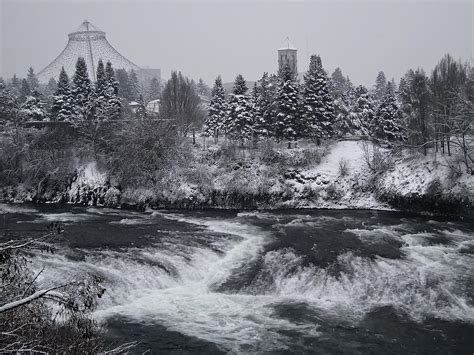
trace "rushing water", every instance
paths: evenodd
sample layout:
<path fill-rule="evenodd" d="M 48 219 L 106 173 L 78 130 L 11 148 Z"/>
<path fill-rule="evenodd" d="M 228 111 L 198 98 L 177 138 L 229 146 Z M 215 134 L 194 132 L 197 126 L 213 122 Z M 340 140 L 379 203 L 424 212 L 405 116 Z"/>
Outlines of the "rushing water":
<path fill-rule="evenodd" d="M 393 212 L 359 211 L 273 211 L 251 212 L 227 211 L 173 211 L 137 212 L 90 208 L 20 207 L 2 206 L 1 228 L 4 233 L 39 235 L 51 221 L 62 221 L 66 230 L 56 253 L 39 253 L 33 257 L 33 268 L 47 267 L 40 281 L 44 286 L 93 274 L 102 278 L 106 291 L 94 316 L 105 326 L 110 342 L 140 341 L 137 353 L 150 349 L 153 353 L 178 351 L 207 353 L 224 352 L 247 353 L 263 352 L 354 353 L 472 353 L 474 349 L 474 228 L 473 222 L 451 222 Z"/>

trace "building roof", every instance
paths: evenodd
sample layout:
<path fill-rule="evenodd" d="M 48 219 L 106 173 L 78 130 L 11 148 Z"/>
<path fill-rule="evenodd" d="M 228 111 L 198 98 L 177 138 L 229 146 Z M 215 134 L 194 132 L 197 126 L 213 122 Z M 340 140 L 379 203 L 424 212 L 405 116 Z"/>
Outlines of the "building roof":
<path fill-rule="evenodd" d="M 92 32 L 90 31 L 104 32 L 96 26 L 91 23 L 86 19 L 81 24 L 74 32 Z"/>
<path fill-rule="evenodd" d="M 297 50 L 297 48 L 290 42 L 289 37 L 287 37 L 284 42 L 283 45 L 277 50 Z"/>

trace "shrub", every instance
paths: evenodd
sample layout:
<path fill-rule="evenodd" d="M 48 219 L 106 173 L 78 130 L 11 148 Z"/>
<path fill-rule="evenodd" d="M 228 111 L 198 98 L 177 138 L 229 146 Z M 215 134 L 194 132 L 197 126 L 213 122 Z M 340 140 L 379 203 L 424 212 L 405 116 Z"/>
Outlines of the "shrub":
<path fill-rule="evenodd" d="M 375 174 L 385 172 L 392 168 L 393 168 L 394 163 L 392 158 L 390 152 L 384 152 L 377 146 L 373 144 L 369 144 L 368 142 L 364 142 L 362 146 L 364 160 L 368 168 Z"/>
<path fill-rule="evenodd" d="M 37 289 L 36 276 L 29 270 L 26 252 L 32 248 L 41 248 L 45 250 L 53 250 L 50 245 L 44 244 L 47 238 L 54 236 L 52 232 L 40 238 L 0 244 L 0 320 L 0 352 L 59 353 L 98 353 L 104 348 L 99 336 L 99 328 L 90 316 L 91 311 L 96 307 L 97 297 L 101 297 L 105 289 L 100 287 L 98 278 L 92 278 L 79 282 L 68 283 L 41 290 Z M 50 229 L 61 233 L 62 226 L 52 225 Z M 56 305 L 54 311 L 50 306 L 50 302 Z"/>
<path fill-rule="evenodd" d="M 343 177 L 348 175 L 349 169 L 349 164 L 347 160 L 343 158 L 342 157 L 339 161 L 339 176 Z"/>
<path fill-rule="evenodd" d="M 334 184 L 330 184 L 326 189 L 326 191 L 327 199 L 330 200 L 334 201 L 339 200 L 343 197 L 343 192 Z"/>
<path fill-rule="evenodd" d="M 442 195 L 443 190 L 443 186 L 441 182 L 439 177 L 434 177 L 428 184 L 425 190 L 425 194 L 429 197 L 438 197 Z"/>

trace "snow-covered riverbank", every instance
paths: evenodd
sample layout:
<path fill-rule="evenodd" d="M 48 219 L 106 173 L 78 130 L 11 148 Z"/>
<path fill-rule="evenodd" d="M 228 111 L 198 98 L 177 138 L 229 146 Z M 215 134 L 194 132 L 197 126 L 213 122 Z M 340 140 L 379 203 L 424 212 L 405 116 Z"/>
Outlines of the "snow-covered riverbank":
<path fill-rule="evenodd" d="M 10 202 L 68 203 L 114 207 L 129 206 L 140 208 L 152 207 L 161 208 L 238 208 L 243 209 L 304 208 L 385 209 L 398 208 L 432 212 L 471 213 L 474 200 L 474 176 L 466 174 L 456 176 L 443 157 L 430 154 L 426 157 L 403 152 L 390 156 L 391 152 L 382 149 L 381 153 L 390 159 L 390 164 L 382 171 L 375 172 L 368 167 L 364 144 L 359 141 L 339 141 L 323 147 L 306 146 L 292 149 L 268 147 L 259 150 L 259 154 L 251 151 L 219 146 L 196 148 L 192 153 L 194 158 L 187 167 L 178 166 L 166 172 L 155 186 L 121 187 L 113 183 L 113 178 L 99 168 L 95 162 L 86 164 L 80 167 L 65 189 L 45 188 L 39 193 L 35 189 L 18 186 L 3 189 L 3 201 Z"/>

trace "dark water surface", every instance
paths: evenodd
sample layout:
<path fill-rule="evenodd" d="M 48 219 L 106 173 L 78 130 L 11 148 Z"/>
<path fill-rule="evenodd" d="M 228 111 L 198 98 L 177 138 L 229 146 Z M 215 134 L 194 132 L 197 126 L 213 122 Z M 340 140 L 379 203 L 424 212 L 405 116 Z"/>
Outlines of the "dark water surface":
<path fill-rule="evenodd" d="M 66 280 L 72 280 L 91 274 L 101 277 L 107 290 L 94 315 L 106 328 L 109 341 L 116 344 L 138 339 L 137 353 L 149 350 L 153 353 L 256 353 L 381 354 L 473 354 L 474 348 L 474 221 L 453 222 L 396 212 L 331 210 L 242 212 L 236 211 L 160 211 L 138 212 L 81 207 L 25 206 L 0 205 L 0 230 L 9 237 L 40 235 L 51 221 L 63 222 L 66 230 L 55 254 L 37 252 L 32 259 L 34 269 L 46 266 L 40 282 L 47 286 Z"/>

